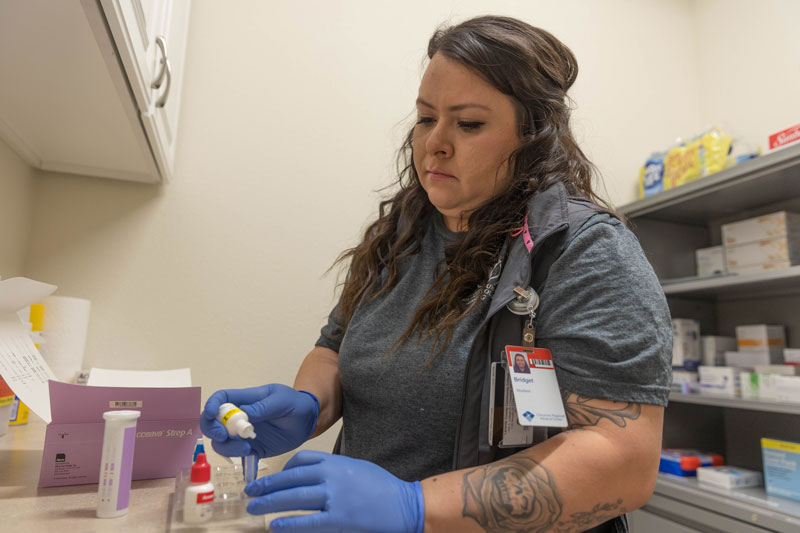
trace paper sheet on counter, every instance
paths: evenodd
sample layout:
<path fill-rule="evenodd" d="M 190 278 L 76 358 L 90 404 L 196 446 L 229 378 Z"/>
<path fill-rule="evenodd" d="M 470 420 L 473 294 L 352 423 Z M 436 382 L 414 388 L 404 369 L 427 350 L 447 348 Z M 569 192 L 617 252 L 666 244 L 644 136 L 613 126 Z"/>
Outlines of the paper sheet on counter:
<path fill-rule="evenodd" d="M 92 386 L 121 387 L 191 387 L 191 370 L 187 368 L 157 371 L 125 370 L 117 370 L 97 368 L 92 367 L 90 372 L 87 385 Z"/>
<path fill-rule="evenodd" d="M 57 379 L 33 343 L 29 326 L 23 323 L 17 315 L 19 310 L 44 298 L 56 290 L 56 286 L 19 277 L 0 281 L 0 374 L 19 398 L 40 417 L 48 423 L 51 423 L 50 399 L 48 385 L 48 381 Z"/>

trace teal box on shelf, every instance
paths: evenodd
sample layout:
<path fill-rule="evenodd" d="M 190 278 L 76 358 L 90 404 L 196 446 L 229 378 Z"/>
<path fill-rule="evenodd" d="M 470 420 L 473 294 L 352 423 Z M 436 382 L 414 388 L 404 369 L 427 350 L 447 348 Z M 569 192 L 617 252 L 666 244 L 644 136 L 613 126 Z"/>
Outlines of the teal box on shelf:
<path fill-rule="evenodd" d="M 761 439 L 765 484 L 767 493 L 771 495 L 800 501 L 800 443 L 764 438 Z"/>

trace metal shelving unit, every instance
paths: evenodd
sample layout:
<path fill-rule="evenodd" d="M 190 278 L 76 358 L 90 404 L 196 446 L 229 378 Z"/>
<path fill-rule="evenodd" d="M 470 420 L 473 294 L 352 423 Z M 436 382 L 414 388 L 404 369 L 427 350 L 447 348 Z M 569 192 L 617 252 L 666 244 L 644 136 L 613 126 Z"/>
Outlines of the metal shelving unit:
<path fill-rule="evenodd" d="M 696 524 L 703 524 L 711 518 L 724 531 L 752 531 L 754 526 L 756 531 L 763 530 L 791 533 L 800 532 L 800 502 L 769 496 L 763 488 L 751 488 L 730 490 L 699 484 L 696 478 L 690 476 L 685 478 L 661 473 L 657 482 L 656 499 L 647 506 L 657 505 L 656 514 L 675 513 Z M 705 513 L 714 513 L 707 517 Z"/>
<path fill-rule="evenodd" d="M 737 397 L 732 397 L 717 395 L 690 393 L 688 394 L 672 392 L 669 398 L 670 402 L 688 403 L 698 405 L 705 405 L 729 408 L 753 410 L 757 411 L 800 415 L 800 404 L 785 403 L 768 401 L 754 400 L 750 400 Z"/>
<path fill-rule="evenodd" d="M 761 157 L 654 196 L 633 202 L 619 209 L 629 220 L 662 283 L 673 316 L 698 319 L 704 334 L 734 335 L 734 325 L 746 323 L 784 323 L 787 327 L 789 346 L 800 344 L 800 266 L 748 275 L 732 275 L 703 278 L 694 277 L 694 249 L 721 244 L 721 224 L 782 209 L 800 211 L 800 144 Z M 664 442 L 665 447 L 699 448 L 723 453 L 730 464 L 757 470 L 761 469 L 760 436 L 800 442 L 800 405 L 718 396 L 672 392 L 665 415 Z M 753 533 L 767 531 L 800 532 L 800 503 L 767 495 L 763 488 L 727 490 L 698 485 L 696 479 L 661 474 L 651 500 L 643 509 L 636 512 L 634 533 L 700 532 Z"/>
<path fill-rule="evenodd" d="M 738 165 L 673 189 L 622 206 L 619 211 L 627 217 L 693 224 L 704 224 L 714 219 L 734 215 L 752 206 L 778 203 L 790 197 L 800 197 L 800 179 L 796 179 L 797 170 L 800 165 L 800 145 L 795 145 L 742 163 Z"/>

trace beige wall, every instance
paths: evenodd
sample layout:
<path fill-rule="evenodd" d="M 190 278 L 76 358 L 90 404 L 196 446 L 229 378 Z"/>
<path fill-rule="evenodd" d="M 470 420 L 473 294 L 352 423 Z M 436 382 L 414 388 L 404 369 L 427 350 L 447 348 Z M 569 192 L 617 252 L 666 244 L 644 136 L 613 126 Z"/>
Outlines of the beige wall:
<path fill-rule="evenodd" d="M 193 2 L 174 183 L 159 188 L 81 177 L 45 174 L 36 179 L 34 221 L 28 253 L 27 275 L 59 285 L 59 294 L 90 298 L 93 305 L 85 364 L 111 368 L 160 369 L 191 366 L 195 383 L 203 387 L 204 397 L 218 388 L 251 386 L 273 381 L 291 383 L 302 358 L 311 347 L 334 298 L 334 276 L 321 277 L 340 251 L 355 242 L 367 218 L 375 212 L 377 197 L 372 191 L 390 182 L 394 153 L 412 112 L 426 41 L 438 23 L 484 13 L 488 4 L 481 1 L 441 2 L 364 2 Z M 576 52 L 581 71 L 572 95 L 576 101 L 575 128 L 581 143 L 603 172 L 611 199 L 621 204 L 633 199 L 637 169 L 650 150 L 663 147 L 679 135 L 690 135 L 711 119 L 699 96 L 703 82 L 696 65 L 697 16 L 705 20 L 722 6 L 699 9 L 694 1 L 598 1 L 493 2 L 493 13 L 514 15 L 552 31 Z M 758 105 L 781 117 L 784 108 L 769 100 Z M 786 32 L 782 22 L 774 22 L 773 32 Z M 715 34 L 720 39 L 732 38 L 720 27 Z M 780 12 L 784 3 L 768 3 Z M 330 439 L 315 445 L 329 448 Z"/>
<path fill-rule="evenodd" d="M 33 196 L 33 170 L 9 148 L 4 142 L 0 140 L 0 278 L 4 279 L 23 275 L 27 244 L 30 235 L 31 215 Z"/>

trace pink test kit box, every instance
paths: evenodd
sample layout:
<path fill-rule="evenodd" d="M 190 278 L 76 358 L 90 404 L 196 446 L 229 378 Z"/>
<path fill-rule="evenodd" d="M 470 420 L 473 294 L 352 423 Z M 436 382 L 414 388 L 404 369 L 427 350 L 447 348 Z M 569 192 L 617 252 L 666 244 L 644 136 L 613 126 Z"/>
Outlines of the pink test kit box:
<path fill-rule="evenodd" d="M 88 386 L 68 384 L 50 380 L 49 386 L 52 422 L 47 426 L 39 482 L 40 487 L 86 484 L 97 483 L 99 478 L 104 426 L 103 412 L 118 409 L 142 411 L 137 424 L 132 480 L 174 477 L 179 469 L 190 467 L 195 443 L 201 436 L 199 421 L 201 394 L 201 387 L 149 388 Z"/>

